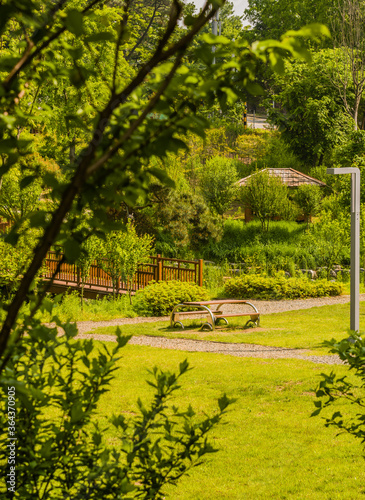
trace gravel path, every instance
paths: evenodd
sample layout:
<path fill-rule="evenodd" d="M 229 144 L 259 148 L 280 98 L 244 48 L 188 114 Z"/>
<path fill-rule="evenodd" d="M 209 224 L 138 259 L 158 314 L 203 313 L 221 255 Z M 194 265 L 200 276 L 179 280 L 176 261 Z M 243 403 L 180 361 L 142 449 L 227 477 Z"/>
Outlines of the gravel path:
<path fill-rule="evenodd" d="M 173 339 L 162 337 L 136 336 L 130 339 L 129 344 L 140 345 L 191 352 L 207 352 L 242 357 L 273 359 L 280 359 L 295 358 L 322 364 L 343 364 L 337 356 L 315 356 L 306 354 L 308 351 L 304 349 L 297 349 L 270 347 L 252 344 L 230 343 L 184 339 Z M 77 338 L 87 339 L 92 338 L 96 340 L 116 342 L 115 335 L 79 334 Z"/>
<path fill-rule="evenodd" d="M 191 352 L 210 352 L 241 357 L 248 357 L 281 359 L 294 358 L 324 364 L 342 364 L 338 356 L 317 356 L 309 355 L 307 350 L 271 347 L 249 344 L 239 344 L 183 339 L 169 339 L 162 337 L 135 336 L 128 343 L 136 345 L 144 345 L 167 349 L 173 349 Z M 329 305 L 349 303 L 350 295 L 343 295 L 338 297 L 327 297 L 311 299 L 276 301 L 262 301 L 256 300 L 252 301 L 262 315 Z M 134 317 L 95 322 L 89 321 L 77 322 L 79 333 L 77 338 L 92 338 L 103 341 L 115 341 L 115 336 L 89 333 L 100 327 L 142 323 L 168 320 L 168 317 Z M 365 301 L 365 294 L 360 294 L 360 300 Z M 236 306 L 231 306 L 227 312 L 232 312 Z"/>

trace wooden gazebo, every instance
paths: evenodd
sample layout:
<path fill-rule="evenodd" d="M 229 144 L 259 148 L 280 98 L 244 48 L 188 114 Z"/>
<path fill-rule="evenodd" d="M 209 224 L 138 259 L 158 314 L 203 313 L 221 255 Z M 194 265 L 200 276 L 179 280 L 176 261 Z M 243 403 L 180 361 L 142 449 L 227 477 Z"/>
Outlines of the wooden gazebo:
<path fill-rule="evenodd" d="M 267 168 L 260 171 L 267 171 L 269 175 L 279 177 L 282 182 L 290 189 L 294 189 L 304 184 L 314 185 L 320 187 L 326 187 L 325 183 L 319 180 L 309 176 L 292 168 L 282 168 L 279 167 L 275 168 Z M 245 206 L 245 221 L 248 222 L 252 219 L 253 215 L 250 207 Z M 255 173 L 239 180 L 237 184 L 241 186 L 245 186 L 247 182 L 251 177 L 255 176 L 259 172 L 255 172 Z"/>

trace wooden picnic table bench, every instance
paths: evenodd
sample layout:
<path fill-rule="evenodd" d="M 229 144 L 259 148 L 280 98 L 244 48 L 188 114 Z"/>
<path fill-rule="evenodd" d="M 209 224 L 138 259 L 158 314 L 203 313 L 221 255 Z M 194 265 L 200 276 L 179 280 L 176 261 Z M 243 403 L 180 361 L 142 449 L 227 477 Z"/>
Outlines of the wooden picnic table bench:
<path fill-rule="evenodd" d="M 259 327 L 260 318 L 260 314 L 255 306 L 248 301 L 237 299 L 215 299 L 217 300 L 190 302 L 183 302 L 175 306 L 170 317 L 170 326 L 173 327 L 178 324 L 183 328 L 185 327 L 180 320 L 186 317 L 199 316 L 206 316 L 207 322 L 201 326 L 209 326 L 211 330 L 215 330 L 215 326 L 221 319 L 228 325 L 227 317 L 241 317 L 248 316 L 251 318 L 246 322 L 245 327 L 252 323 Z M 254 311 L 226 313 L 221 309 L 224 305 L 233 305 L 231 304 L 245 305 L 250 306 Z M 190 310 L 178 311 L 183 308 Z M 213 305 L 214 309 L 208 307 Z"/>

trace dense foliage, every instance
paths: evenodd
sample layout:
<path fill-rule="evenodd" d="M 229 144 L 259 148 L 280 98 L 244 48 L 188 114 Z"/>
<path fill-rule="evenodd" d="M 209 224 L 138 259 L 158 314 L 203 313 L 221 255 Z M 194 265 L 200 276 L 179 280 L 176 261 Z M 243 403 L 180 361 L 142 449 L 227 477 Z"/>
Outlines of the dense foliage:
<path fill-rule="evenodd" d="M 342 291 L 341 284 L 321 280 L 311 281 L 305 278 L 287 278 L 284 276 L 268 277 L 250 274 L 239 277 L 230 279 L 225 283 L 225 294 L 229 297 L 245 299 L 258 299 L 269 300 L 292 299 L 299 299 L 313 297 L 318 297 L 340 295 Z"/>
<path fill-rule="evenodd" d="M 102 431 L 91 426 L 99 398 L 112 378 L 115 358 L 125 341 L 120 339 L 113 352 L 104 351 L 93 357 L 92 344 L 73 340 L 75 328 L 65 324 L 66 336 L 58 338 L 56 329 L 37 324 L 34 319 L 44 300 L 46 288 L 32 298 L 36 278 L 52 245 L 64 247 L 64 261 L 73 264 L 79 260 L 84 278 L 88 273 L 96 237 L 105 239 L 118 254 L 117 259 L 127 281 L 135 267 L 138 247 L 130 258 L 126 256 L 123 234 L 117 234 L 125 225 L 121 210 L 148 204 L 151 183 L 170 188 L 176 184 L 161 163 L 170 155 L 186 151 L 191 135 L 204 139 L 209 123 L 204 112 L 217 102 L 222 111 L 235 104 L 242 91 L 256 92 L 255 73 L 262 62 L 280 72 L 282 55 L 309 59 L 309 54 L 298 41 L 298 37 L 327 31 L 319 25 L 309 32 L 291 33 L 278 42 L 250 45 L 243 39 L 231 40 L 201 32 L 224 2 L 207 3 L 198 15 L 176 0 L 148 5 L 143 2 L 104 2 L 100 0 L 19 1 L 6 0 L 0 4 L 0 212 L 14 223 L 4 242 L 25 253 L 20 270 L 3 269 L 5 275 L 13 273 L 11 299 L 1 303 L 0 360 L 0 383 L 2 394 L 16 391 L 20 403 L 17 418 L 18 452 L 17 479 L 4 486 L 17 498 L 162 498 L 164 484 L 175 482 L 212 449 L 204 436 L 219 419 L 228 402 L 224 396 L 220 401 L 220 413 L 197 424 L 191 422 L 192 409 L 182 413 L 172 406 L 171 418 L 165 404 L 166 399 L 175 389 L 178 376 L 154 370 L 156 395 L 149 409 L 139 403 L 140 414 L 129 425 L 122 415 L 112 421 L 120 431 L 122 443 L 115 449 L 102 445 Z M 206 210 L 199 200 L 190 218 L 190 231 L 200 226 L 199 215 Z M 2 412 L 1 440 L 8 441 L 4 418 L 14 420 L 14 414 Z M 14 477 L 13 466 L 8 462 L 9 476 Z M 187 370 L 187 363 L 181 363 L 180 374 Z M 146 237 L 144 254 L 152 237 Z M 202 298 L 195 289 L 191 298 Z M 201 229 L 210 226 L 208 216 Z M 24 238 L 33 237 L 29 246 Z"/>
<path fill-rule="evenodd" d="M 348 367 L 353 376 L 339 376 L 333 371 L 329 374 L 321 373 L 321 381 L 318 385 L 316 392 L 317 401 L 315 401 L 316 410 L 311 414 L 314 416 L 319 414 L 328 408 L 333 408 L 336 410 L 330 417 L 323 417 L 326 421 L 326 426 L 333 426 L 338 429 L 339 433 L 345 432 L 360 440 L 363 445 L 365 442 L 365 417 L 364 412 L 365 398 L 364 394 L 365 372 L 364 368 L 365 350 L 365 340 L 354 331 L 349 337 L 339 342 L 333 339 L 324 343 L 324 346 L 330 348 L 330 352 L 337 355 Z M 346 417 L 346 402 L 354 407 L 358 413 Z M 341 403 L 341 408 L 335 405 L 339 402 Z"/>
<path fill-rule="evenodd" d="M 190 283 L 177 281 L 161 281 L 149 285 L 137 294 L 136 310 L 141 314 L 148 316 L 162 316 L 170 314 L 175 306 L 179 303 L 186 301 L 195 301 L 208 300 L 209 298 L 206 290 L 194 283 Z"/>
<path fill-rule="evenodd" d="M 1 429 L 8 426 L 9 411 L 14 412 L 16 425 L 16 491 L 12 498 L 27 499 L 86 499 L 146 498 L 163 499 L 165 484 L 174 484 L 188 470 L 199 463 L 204 455 L 216 451 L 206 437 L 209 430 L 219 422 L 229 402 L 225 396 L 219 400 L 219 410 L 213 415 L 197 419 L 192 408 L 182 411 L 170 403 L 171 396 L 179 388 L 180 378 L 188 369 L 187 360 L 181 363 L 177 374 L 155 368 L 148 383 L 155 389 L 153 399 L 147 404 L 139 400 L 137 417 L 128 420 L 123 414 L 111 415 L 106 424 L 98 425 L 96 418 L 100 397 L 107 392 L 121 356 L 121 349 L 129 339 L 118 332 L 116 347 L 98 346 L 91 341 L 75 340 L 76 325 L 56 323 L 66 333 L 61 337 L 57 335 L 57 328 L 49 329 L 39 324 L 33 323 L 25 340 L 15 348 L 16 354 L 7 365 L 0 389 L 1 397 Z M 2 432 L 0 458 L 2 463 L 9 458 L 7 443 L 14 444 Z M 118 439 L 111 445 L 104 436 L 112 427 Z M 9 388 L 16 406 L 5 406 L 9 396 Z M 4 489 L 5 481 L 0 488 L 1 494 L 7 496 Z"/>
<path fill-rule="evenodd" d="M 302 28 L 302 24 L 321 21 L 332 3 L 317 5 L 282 2 L 251 1 L 247 12 L 254 27 L 243 31 L 241 20 L 221 1 L 206 4 L 200 12 L 178 1 L 130 2 L 91 0 L 3 1 L 0 6 L 0 214 L 14 225 L 1 244 L 1 283 L 7 291 L 0 334 L 0 367 L 2 387 L 15 383 L 23 405 L 19 429 L 24 439 L 23 456 L 29 470 L 22 469 L 20 498 L 30 480 L 32 494 L 46 495 L 51 484 L 63 499 L 65 493 L 81 498 L 112 495 L 119 493 L 157 499 L 165 481 L 175 481 L 189 468 L 171 456 L 165 461 L 158 441 L 142 441 L 143 447 L 128 443 L 126 457 L 129 468 L 116 466 L 117 453 L 102 451 L 98 432 L 86 437 L 91 451 L 80 450 L 79 421 L 87 424 L 95 399 L 90 398 L 90 380 L 94 377 L 100 385 L 109 380 L 112 356 L 100 357 L 101 373 L 89 357 L 92 348 L 86 347 L 81 362 L 92 370 L 85 377 L 84 391 L 76 402 L 72 361 L 66 356 L 75 351 L 71 340 L 64 358 L 56 343 L 55 331 L 38 326 L 39 338 L 23 336 L 44 299 L 45 289 L 31 300 L 36 280 L 51 244 L 63 246 L 66 263 L 79 263 L 85 280 L 100 239 L 105 242 L 116 289 L 119 277 L 130 282 L 138 261 L 148 254 L 153 239 L 156 250 L 168 256 L 230 259 L 269 273 L 285 268 L 294 276 L 296 269 L 326 265 L 328 274 L 333 264 L 348 264 L 348 241 L 349 179 L 329 179 L 324 172 L 329 164 L 364 166 L 365 148 L 361 129 L 365 123 L 363 105 L 355 82 L 363 66 L 355 63 L 355 77 L 344 82 L 351 64 L 342 48 L 329 49 L 328 29 L 317 24 Z M 246 230 L 224 219 L 238 191 L 235 181 L 265 167 L 293 166 L 326 182 L 333 194 L 321 201 L 312 193 L 299 193 L 296 201 L 306 217 L 319 216 L 306 233 L 297 226 L 298 239 L 285 246 L 270 239 L 271 219 L 276 216 L 289 220 L 296 217 L 294 203 L 282 185 L 265 179 L 248 200 L 263 225 L 257 233 L 255 223 Z M 188 284 L 156 284 L 141 294 L 139 305 L 148 314 L 165 314 L 179 301 L 207 298 L 203 290 Z M 280 130 L 260 133 L 245 130 L 241 122 L 247 94 L 263 94 L 267 95 L 258 104 L 274 107 L 270 118 Z M 142 417 L 131 426 L 139 439 L 155 413 L 165 417 L 161 396 L 170 393 L 177 377 L 156 373 L 157 397 L 150 413 L 141 406 Z M 339 286 L 322 282 L 291 287 L 280 277 L 281 286 L 259 284 L 268 295 L 338 293 Z M 61 428 L 42 420 L 43 410 L 51 400 L 66 413 Z M 71 387 L 61 372 L 46 372 L 51 350 L 59 366 L 68 362 Z M 209 22 L 221 6 L 224 36 L 211 36 Z M 18 358 L 32 352 L 37 360 L 32 373 Z M 72 453 L 80 452 L 79 462 L 70 468 L 66 448 Z M 60 388 L 53 401 L 48 389 L 54 377 Z M 127 441 L 128 427 L 121 418 L 115 421 Z M 253 37 L 281 38 L 250 44 Z M 127 220 L 134 220 L 133 228 L 123 233 Z M 20 314 L 29 300 L 30 314 Z M 168 433 L 167 439 L 176 444 L 179 438 Z M 186 424 L 184 429 L 194 435 L 195 429 Z M 205 434 L 212 421 L 201 425 Z M 34 434 L 25 435 L 28 424 Z M 304 38 L 313 39 L 305 48 Z M 173 476 L 160 470 L 166 466 Z M 169 421 L 160 424 L 170 430 Z M 139 492 L 129 488 L 141 485 Z M 251 230 L 255 238 L 246 237 Z"/>

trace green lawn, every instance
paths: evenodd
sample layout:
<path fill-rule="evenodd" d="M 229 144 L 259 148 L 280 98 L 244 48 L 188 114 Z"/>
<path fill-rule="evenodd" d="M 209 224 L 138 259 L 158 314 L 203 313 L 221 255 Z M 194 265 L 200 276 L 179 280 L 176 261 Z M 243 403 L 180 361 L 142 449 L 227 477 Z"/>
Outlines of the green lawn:
<path fill-rule="evenodd" d="M 145 402 L 151 395 L 151 388 L 144 383 L 148 370 L 156 365 L 173 371 L 186 356 L 194 369 L 184 376 L 182 388 L 172 402 L 182 408 L 186 408 L 190 402 L 201 414 L 214 411 L 215 400 L 225 392 L 230 397 L 237 399 L 226 416 L 226 424 L 216 428 L 211 434 L 211 438 L 220 451 L 210 457 L 204 465 L 195 469 L 175 487 L 168 487 L 168 498 L 175 500 L 258 499 L 313 499 L 324 500 L 361 498 L 364 492 L 365 477 L 361 446 L 348 435 L 336 436 L 336 429 L 324 427 L 323 420 L 319 417 L 309 418 L 313 410 L 314 390 L 321 372 L 330 372 L 330 367 L 300 360 L 268 360 L 241 358 L 205 353 L 186 353 L 132 345 L 126 347 L 109 394 L 103 395 L 100 416 L 102 423 L 113 413 L 122 412 L 129 416 L 135 412 L 137 395 Z M 345 367 L 335 367 L 339 373 L 346 373 Z M 114 434 L 108 433 L 108 439 L 116 442 Z"/>
<path fill-rule="evenodd" d="M 339 340 L 345 337 L 349 328 L 350 304 L 342 304 L 267 315 L 262 316 L 260 328 L 243 329 L 246 318 L 235 318 L 230 322 L 230 326 L 221 326 L 213 332 L 200 330 L 201 320 L 185 321 L 186 329 L 177 328 L 171 329 L 168 322 L 145 323 L 129 325 L 123 325 L 122 332 L 126 334 L 160 336 L 171 338 L 182 338 L 241 343 L 250 343 L 271 346 L 309 349 L 312 354 L 328 354 L 328 349 L 319 346 L 325 340 L 335 338 Z M 360 329 L 365 331 L 365 302 L 360 302 Z M 104 327 L 93 330 L 93 333 L 113 334 L 116 327 Z"/>
<path fill-rule="evenodd" d="M 201 415 L 214 411 L 217 398 L 226 393 L 228 397 L 237 399 L 226 416 L 224 425 L 217 427 L 211 434 L 212 441 L 220 451 L 208 458 L 204 465 L 196 468 L 175 487 L 168 487 L 166 497 L 175 500 L 249 500 L 272 499 L 355 500 L 365 497 L 365 478 L 362 444 L 346 434 L 336 436 L 336 428 L 326 428 L 322 416 L 310 418 L 314 408 L 314 393 L 321 373 L 330 373 L 333 369 L 339 374 L 348 374 L 344 366 L 332 367 L 294 359 L 281 360 L 242 358 L 210 353 L 187 353 L 150 347 L 129 345 L 125 348 L 110 392 L 103 396 L 99 418 L 103 425 L 112 413 L 123 412 L 126 416 L 135 414 L 137 396 L 145 402 L 151 397 L 152 390 L 145 382 L 147 370 L 156 365 L 164 369 L 174 370 L 186 356 L 194 369 L 184 376 L 182 388 L 173 400 L 174 404 L 185 410 L 190 403 Z M 238 321 L 233 329 L 223 327 L 214 333 L 199 331 L 196 326 L 186 330 L 169 330 L 167 322 L 147 323 L 122 326 L 122 332 L 126 334 L 192 338 L 231 342 L 247 342 L 266 345 L 305 348 L 319 354 L 327 353 L 326 349 L 315 347 L 325 339 L 342 338 L 346 335 L 349 323 L 349 305 L 336 305 L 262 316 L 261 328 L 242 330 L 242 322 Z M 340 402 L 339 406 L 346 416 L 357 409 Z M 106 436 L 109 441 L 117 443 L 115 432 L 109 430 Z M 361 322 L 364 327 L 365 304 L 361 303 Z M 97 333 L 113 333 L 116 328 L 102 328 Z"/>

